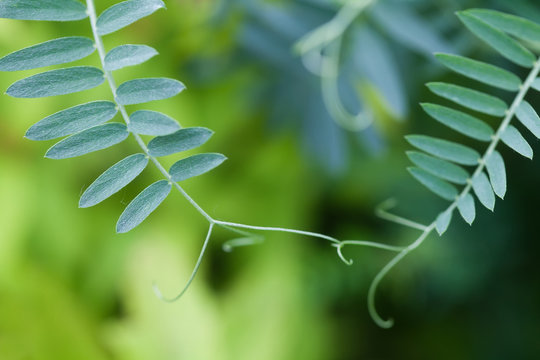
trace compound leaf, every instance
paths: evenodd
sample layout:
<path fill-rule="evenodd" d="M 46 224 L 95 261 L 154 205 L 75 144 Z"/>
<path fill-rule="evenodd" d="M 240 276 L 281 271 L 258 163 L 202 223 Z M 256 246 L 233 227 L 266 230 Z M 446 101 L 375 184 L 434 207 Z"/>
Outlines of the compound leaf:
<path fill-rule="evenodd" d="M 178 161 L 171 167 L 169 172 L 173 181 L 178 182 L 203 174 L 215 168 L 221 164 L 227 159 L 224 155 L 216 153 L 205 153 L 191 156 L 187 158 Z"/>
<path fill-rule="evenodd" d="M 465 170 L 459 166 L 444 160 L 439 159 L 426 154 L 414 151 L 408 151 L 407 154 L 409 158 L 415 165 L 440 178 L 458 184 L 466 184 L 469 175 L 466 170 Z"/>
<path fill-rule="evenodd" d="M 523 156 L 532 159 L 533 155 L 533 151 L 531 147 L 521 134 L 516 128 L 509 124 L 508 126 L 501 135 L 501 140 L 508 146 Z"/>
<path fill-rule="evenodd" d="M 138 196 L 134 198 L 122 213 L 117 223 L 116 230 L 119 233 L 124 233 L 129 231 L 136 227 L 150 215 L 165 199 L 169 195 L 172 185 L 166 180 L 161 180 L 152 184 L 143 190 Z"/>
<path fill-rule="evenodd" d="M 421 105 L 423 108 L 431 117 L 454 130 L 472 138 L 482 141 L 491 141 L 491 138 L 494 133 L 491 127 L 484 122 L 465 113 L 443 106 L 434 104 L 425 103 Z"/>
<path fill-rule="evenodd" d="M 212 136 L 213 132 L 207 128 L 199 127 L 193 127 L 181 129 L 170 135 L 160 136 L 153 139 L 148 143 L 149 154 L 156 157 L 165 156 L 179 152 L 189 150 L 197 147 L 203 144 Z"/>
<path fill-rule="evenodd" d="M 121 45 L 108 52 L 104 59 L 104 68 L 108 71 L 114 71 L 125 67 L 137 65 L 143 63 L 159 53 L 154 48 L 144 45 Z"/>
<path fill-rule="evenodd" d="M 507 104 L 498 98 L 481 92 L 456 85 L 438 82 L 427 83 L 428 88 L 434 93 L 440 96 L 467 108 L 486 114 L 496 116 L 504 116 L 507 109 Z"/>
<path fill-rule="evenodd" d="M 418 180 L 422 184 L 430 190 L 441 197 L 447 200 L 452 201 L 457 197 L 458 193 L 454 186 L 444 181 L 428 172 L 424 170 L 419 168 L 412 167 L 408 169 L 412 176 Z"/>
<path fill-rule="evenodd" d="M 493 10 L 483 9 L 471 9 L 466 11 L 468 13 L 478 18 L 496 28 L 520 39 L 531 42 L 538 42 L 540 38 L 540 25 L 537 24 L 527 19 Z"/>
<path fill-rule="evenodd" d="M 504 161 L 502 157 L 499 152 L 495 151 L 487 158 L 486 162 L 486 166 L 489 177 L 494 191 L 496 195 L 503 199 L 505 195 L 507 187 L 506 173 Z"/>
<path fill-rule="evenodd" d="M 84 66 L 73 67 L 49 71 L 31 76 L 16 82 L 9 87 L 6 92 L 9 95 L 18 98 L 35 98 L 62 95 L 83 91 L 99 86 L 104 82 L 104 73 L 99 69 L 94 67 Z"/>
<path fill-rule="evenodd" d="M 109 101 L 96 101 L 80 105 L 58 112 L 43 119 L 29 128 L 25 137 L 31 140 L 48 140 L 73 134 L 111 120 L 117 113 L 116 105 Z"/>
<path fill-rule="evenodd" d="M 461 216 L 470 226 L 474 222 L 476 214 L 475 209 L 475 205 L 473 196 L 469 193 L 468 193 L 458 199 L 457 206 Z"/>
<path fill-rule="evenodd" d="M 79 207 L 84 208 L 96 205 L 116 193 L 130 183 L 144 170 L 148 163 L 148 157 L 144 154 L 134 154 L 120 161 L 108 169 L 93 182 L 86 190 L 80 198 Z"/>
<path fill-rule="evenodd" d="M 128 127 L 130 131 L 138 134 L 158 136 L 168 135 L 173 133 L 180 129 L 180 125 L 173 119 L 161 113 L 153 111 L 143 110 L 133 112 L 130 117 L 130 123 Z"/>
<path fill-rule="evenodd" d="M 160 8 L 165 8 L 165 4 L 160 0 L 129 0 L 114 5 L 104 11 L 97 20 L 97 30 L 99 35 L 104 35 L 109 34 L 125 27 L 153 13 Z"/>
<path fill-rule="evenodd" d="M 452 217 L 452 211 L 446 211 L 438 215 L 436 222 L 436 229 L 439 235 L 443 235 L 447 230 L 450 224 Z"/>
<path fill-rule="evenodd" d="M 437 157 L 464 165 L 477 165 L 481 155 L 476 151 L 466 146 L 445 140 L 422 135 L 410 135 L 405 137 L 409 143 L 417 148 Z"/>
<path fill-rule="evenodd" d="M 460 56 L 447 54 L 435 54 L 436 58 L 444 65 L 450 69 L 460 74 L 478 81 L 504 90 L 513 91 L 519 90 L 521 83 L 520 78 L 508 71 L 492 65 Z"/>
<path fill-rule="evenodd" d="M 165 78 L 148 78 L 144 79 L 137 79 L 128 81 L 120 85 L 117 90 L 117 94 L 118 102 L 123 105 L 130 105 L 165 99 L 175 96 L 185 89 L 185 87 L 183 83 L 177 80 Z"/>
<path fill-rule="evenodd" d="M 485 42 L 507 59 L 517 64 L 528 68 L 532 67 L 537 58 L 530 52 L 530 51 L 513 39 L 501 31 L 489 25 L 466 11 L 458 13 L 458 16 L 463 23 L 479 38 Z"/>
<path fill-rule="evenodd" d="M 64 37 L 42 43 L 22 49 L 7 55 L 0 59 L 0 71 L 14 71 L 34 69 L 47 66 L 67 63 L 81 59 L 93 53 L 95 49 L 93 40 L 85 37 Z"/>
<path fill-rule="evenodd" d="M 476 176 L 472 180 L 472 186 L 475 193 L 481 203 L 487 208 L 492 211 L 494 210 L 495 202 L 495 196 L 493 192 L 492 187 L 485 173 L 481 172 Z"/>
<path fill-rule="evenodd" d="M 534 109 L 527 101 L 523 100 L 517 108 L 516 111 L 516 115 L 519 121 L 532 133 L 538 138 L 540 138 L 540 118 Z"/>
<path fill-rule="evenodd" d="M 83 19 L 87 17 L 86 8 L 82 3 L 72 0 L 2 0 L 0 3 L 0 18 L 4 18 L 24 20 L 53 21 L 73 21 Z"/>
<path fill-rule="evenodd" d="M 92 152 L 107 148 L 121 142 L 126 139 L 129 134 L 124 124 L 118 123 L 106 123 L 108 124 L 99 125 L 83 131 L 64 139 L 53 146 L 46 153 L 45 157 L 53 159 L 62 159 L 80 156 Z"/>

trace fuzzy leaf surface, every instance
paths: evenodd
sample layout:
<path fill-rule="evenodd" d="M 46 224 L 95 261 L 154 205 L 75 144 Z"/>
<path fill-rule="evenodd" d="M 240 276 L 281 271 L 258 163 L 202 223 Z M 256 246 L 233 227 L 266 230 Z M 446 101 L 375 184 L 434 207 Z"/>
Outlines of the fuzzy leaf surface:
<path fill-rule="evenodd" d="M 0 59 L 0 71 L 11 71 L 28 70 L 53 65 L 63 64 L 82 59 L 93 53 L 95 50 L 93 40 L 85 37 L 64 37 L 42 43 L 22 49 L 7 55 Z"/>
<path fill-rule="evenodd" d="M 446 160 L 459 164 L 466 165 L 477 165 L 481 155 L 476 151 L 466 146 L 460 144 L 445 140 L 422 135 L 410 135 L 405 137 L 409 143 L 417 148 L 437 157 Z"/>
<path fill-rule="evenodd" d="M 110 71 L 121 69 L 125 67 L 137 65 L 142 63 L 159 54 L 153 47 L 143 45 L 122 45 L 112 49 L 106 55 L 104 61 L 104 66 L 105 70 Z"/>
<path fill-rule="evenodd" d="M 494 133 L 492 128 L 484 122 L 474 117 L 467 114 L 444 106 L 426 103 L 421 105 L 425 112 L 433 118 L 448 127 L 462 134 L 481 141 L 491 141 L 491 138 Z"/>
<path fill-rule="evenodd" d="M 4 18 L 24 20 L 53 21 L 73 21 L 83 19 L 87 17 L 86 8 L 83 4 L 78 1 L 70 0 L 2 0 L 0 3 L 0 18 Z"/>
<path fill-rule="evenodd" d="M 167 99 L 176 95 L 183 91 L 185 87 L 183 83 L 177 80 L 165 78 L 148 78 L 144 79 L 137 79 L 128 81 L 120 85 L 117 90 L 117 97 L 120 104 L 125 105 L 129 105 L 150 102 L 150 101 Z"/>
<path fill-rule="evenodd" d="M 533 155 L 533 151 L 531 147 L 521 134 L 516 128 L 511 125 L 509 125 L 501 135 L 502 142 L 523 156 L 532 159 Z"/>
<path fill-rule="evenodd" d="M 96 205 L 119 191 L 134 180 L 145 168 L 149 161 L 145 154 L 134 154 L 118 162 L 108 169 L 93 182 L 86 190 L 80 198 L 79 207 L 84 208 Z"/>
<path fill-rule="evenodd" d="M 124 233 L 131 230 L 137 226 L 143 221 L 162 203 L 169 194 L 172 186 L 167 180 L 161 180 L 152 184 L 143 190 L 137 197 L 133 199 L 123 212 L 120 217 L 117 223 L 116 229 L 118 233 Z"/>
<path fill-rule="evenodd" d="M 507 104 L 498 98 L 475 90 L 456 85 L 438 82 L 427 83 L 428 88 L 434 93 L 453 102 L 469 109 L 477 111 L 486 114 L 496 116 L 504 116 L 507 109 Z"/>
<path fill-rule="evenodd" d="M 75 157 L 110 147 L 121 142 L 127 138 L 129 134 L 124 124 L 118 123 L 106 123 L 108 124 L 99 125 L 83 131 L 60 141 L 48 150 L 45 157 L 53 159 L 62 159 Z"/>
<path fill-rule="evenodd" d="M 158 112 L 145 110 L 139 110 L 130 115 L 130 119 L 129 130 L 137 134 L 159 136 L 168 135 L 173 133 L 180 129 L 178 122 L 168 116 Z"/>
<path fill-rule="evenodd" d="M 508 71 L 492 65 L 460 56 L 447 54 L 435 54 L 436 58 L 444 65 L 450 69 L 460 74 L 483 83 L 505 90 L 511 91 L 515 91 L 519 90 L 521 83 L 520 78 Z"/>
<path fill-rule="evenodd" d="M 227 159 L 224 155 L 216 153 L 205 153 L 203 154 L 197 154 L 178 161 L 171 167 L 169 172 L 173 181 L 177 182 L 201 175 L 212 170 L 223 163 Z"/>
<path fill-rule="evenodd" d="M 504 161 L 502 157 L 498 151 L 494 151 L 489 157 L 486 161 L 486 168 L 494 191 L 496 195 L 503 199 L 506 193 L 507 185 L 506 173 Z"/>
<path fill-rule="evenodd" d="M 49 71 L 34 75 L 16 82 L 7 89 L 6 94 L 18 98 L 36 98 L 63 95 L 91 89 L 100 85 L 104 82 L 104 73 L 99 69 L 94 67 L 84 66 L 74 67 Z"/>
<path fill-rule="evenodd" d="M 114 5 L 104 11 L 97 20 L 97 30 L 99 35 L 104 35 L 109 34 L 125 27 L 153 13 L 160 8 L 165 8 L 165 4 L 160 0 L 129 0 Z"/>
<path fill-rule="evenodd" d="M 58 112 L 47 117 L 30 127 L 25 136 L 29 139 L 34 140 L 48 140 L 73 134 L 103 123 L 109 121 L 115 116 L 117 112 L 115 104 L 109 101 L 96 101 L 80 105 Z"/>
<path fill-rule="evenodd" d="M 207 128 L 199 127 L 192 127 L 190 128 L 184 128 L 179 130 L 172 134 L 163 136 L 156 137 L 149 142 L 148 145 L 149 152 L 151 156 L 158 157 L 170 155 L 179 152 L 193 149 L 203 144 L 212 136 L 213 132 Z"/>

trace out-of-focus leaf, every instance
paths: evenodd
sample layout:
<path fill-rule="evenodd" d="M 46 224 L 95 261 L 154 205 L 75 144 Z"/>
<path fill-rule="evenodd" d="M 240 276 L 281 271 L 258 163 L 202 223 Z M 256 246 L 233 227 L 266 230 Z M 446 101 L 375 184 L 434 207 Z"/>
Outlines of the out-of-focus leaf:
<path fill-rule="evenodd" d="M 156 50 L 151 47 L 144 45 L 121 45 L 108 52 L 104 60 L 104 68 L 108 71 L 114 71 L 125 67 L 137 65 L 142 63 L 159 54 Z"/>
<path fill-rule="evenodd" d="M 163 100 L 175 96 L 185 89 L 184 84 L 178 80 L 165 78 L 147 78 L 143 79 L 137 79 L 128 81 L 120 85 L 117 90 L 117 96 L 119 104 L 126 105 L 144 103 L 156 100 Z"/>
<path fill-rule="evenodd" d="M 116 105 L 109 101 L 96 101 L 80 105 L 58 112 L 43 119 L 29 128 L 25 136 L 32 140 L 48 140 L 76 133 L 111 120 L 117 113 Z"/>
<path fill-rule="evenodd" d="M 133 199 L 123 212 L 120 217 L 117 223 L 116 229 L 118 233 L 124 233 L 131 230 L 137 226 L 143 221 L 162 203 L 169 194 L 172 186 L 167 180 L 161 180 L 152 184 L 143 190 L 137 197 Z"/>
<path fill-rule="evenodd" d="M 156 157 L 165 156 L 179 152 L 193 149 L 203 144 L 212 136 L 213 132 L 207 128 L 199 127 L 193 127 L 181 129 L 170 135 L 160 136 L 153 139 L 148 143 L 149 154 Z"/>
<path fill-rule="evenodd" d="M 481 155 L 476 151 L 466 146 L 445 140 L 422 135 L 410 135 L 406 137 L 407 141 L 417 148 L 442 159 L 448 160 L 463 165 L 477 165 Z"/>
<path fill-rule="evenodd" d="M 87 17 L 86 8 L 83 4 L 78 1 L 70 0 L 2 0 L 0 3 L 0 18 L 5 18 L 25 20 L 52 21 L 73 21 L 83 19 Z"/>
<path fill-rule="evenodd" d="M 435 54 L 436 58 L 444 65 L 450 69 L 460 74 L 478 81 L 504 90 L 513 91 L 519 90 L 521 83 L 520 78 L 508 71 L 492 65 L 457 55 L 443 54 Z"/>
<path fill-rule="evenodd" d="M 83 91 L 99 86 L 104 82 L 104 73 L 99 69 L 94 67 L 84 66 L 73 67 L 49 71 L 31 76 L 16 82 L 9 87 L 6 92 L 8 95 L 19 98 L 35 98 L 62 95 Z"/>
<path fill-rule="evenodd" d="M 48 150 L 45 157 L 53 159 L 62 159 L 80 156 L 92 152 L 107 148 L 121 142 L 127 138 L 129 134 L 124 124 L 118 123 L 106 123 L 108 124 L 99 125 L 83 131 L 77 134 L 71 136 L 57 143 Z"/>
<path fill-rule="evenodd" d="M 498 98 L 481 92 L 456 85 L 438 82 L 427 83 L 428 88 L 434 93 L 440 96 L 467 108 L 486 114 L 496 116 L 503 116 L 507 109 L 507 104 Z"/>
<path fill-rule="evenodd" d="M 120 161 L 108 169 L 93 182 L 86 190 L 81 197 L 79 203 L 79 207 L 84 208 L 96 205 L 116 193 L 132 181 L 144 170 L 148 163 L 148 157 L 144 154 L 134 154 Z"/>
<path fill-rule="evenodd" d="M 517 64 L 528 68 L 532 67 L 536 59 L 536 57 L 527 49 L 522 45 L 501 31 L 489 25 L 466 11 L 458 13 L 458 17 L 474 34 L 493 48 L 503 56 L 509 60 Z"/>
<path fill-rule="evenodd" d="M 7 55 L 0 59 L 0 71 L 14 71 L 25 70 L 66 63 L 81 59 L 93 53 L 95 49 L 93 40 L 85 37 L 64 37 L 42 43 L 22 49 Z"/>
<path fill-rule="evenodd" d="M 160 0 L 129 0 L 114 5 L 104 11 L 97 20 L 97 30 L 99 35 L 104 35 L 109 34 L 125 27 L 153 13 L 160 8 L 165 8 L 165 4 Z"/>
<path fill-rule="evenodd" d="M 451 221 L 452 217 L 452 211 L 446 211 L 438 215 L 436 222 L 436 229 L 439 235 L 443 235 L 447 230 Z"/>

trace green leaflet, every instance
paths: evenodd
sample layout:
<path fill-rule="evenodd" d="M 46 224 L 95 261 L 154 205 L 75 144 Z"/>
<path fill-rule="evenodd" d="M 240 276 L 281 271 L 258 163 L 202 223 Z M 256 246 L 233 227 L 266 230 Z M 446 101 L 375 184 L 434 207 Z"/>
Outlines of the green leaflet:
<path fill-rule="evenodd" d="M 415 165 L 440 178 L 458 184 L 466 184 L 469 177 L 469 175 L 466 170 L 455 164 L 415 151 L 407 151 L 406 153 L 409 158 Z"/>
<path fill-rule="evenodd" d="M 447 230 L 451 221 L 452 217 L 452 211 L 446 211 L 438 215 L 436 222 L 436 229 L 439 235 L 443 235 Z"/>
<path fill-rule="evenodd" d="M 491 127 L 482 121 L 465 113 L 446 107 L 434 104 L 425 103 L 421 105 L 426 112 L 427 113 L 436 120 L 449 127 L 465 135 L 478 140 L 487 142 L 491 141 L 492 136 L 494 133 Z"/>
<path fill-rule="evenodd" d="M 178 182 L 203 174 L 215 168 L 221 164 L 227 159 L 224 155 L 216 153 L 205 153 L 191 156 L 187 158 L 178 161 L 171 167 L 169 172 L 173 181 Z"/>
<path fill-rule="evenodd" d="M 456 85 L 438 82 L 427 83 L 428 88 L 434 93 L 440 96 L 467 108 L 486 114 L 496 116 L 504 116 L 507 109 L 506 103 L 498 98 L 481 92 Z"/>
<path fill-rule="evenodd" d="M 523 156 L 532 159 L 533 155 L 533 150 L 517 129 L 510 124 L 504 131 L 501 135 L 501 140 L 508 146 Z"/>
<path fill-rule="evenodd" d="M 504 161 L 502 157 L 498 151 L 494 151 L 489 157 L 486 161 L 486 168 L 494 191 L 496 195 L 503 199 L 505 195 L 507 187 L 506 174 L 505 166 Z"/>
<path fill-rule="evenodd" d="M 409 143 L 417 148 L 442 159 L 448 160 L 463 165 L 477 165 L 481 155 L 476 151 L 466 146 L 445 140 L 444 140 L 422 135 L 410 135 L 405 137 Z"/>
<path fill-rule="evenodd" d="M 93 40 L 85 37 L 64 37 L 42 43 L 22 49 L 7 55 L 0 59 L 0 71 L 15 71 L 33 69 L 47 66 L 67 63 L 84 58 L 93 53 L 95 49 Z"/>
<path fill-rule="evenodd" d="M 475 193 L 481 203 L 487 208 L 492 211 L 494 210 L 495 202 L 495 197 L 490 183 L 485 173 L 483 171 L 472 179 L 472 186 Z"/>
<path fill-rule="evenodd" d="M 122 213 L 117 223 L 116 230 L 119 233 L 124 233 L 129 231 L 136 227 L 150 215 L 165 199 L 169 195 L 172 185 L 166 180 L 161 180 L 152 184 L 146 188 L 134 199 L 130 203 Z"/>
<path fill-rule="evenodd" d="M 109 101 L 95 101 L 85 104 L 76 106 L 56 113 L 47 117 L 30 127 L 25 136 L 31 140 L 48 140 L 73 134 L 111 120 L 117 113 L 116 105 Z"/>
<path fill-rule="evenodd" d="M 160 0 L 129 0 L 114 5 L 104 11 L 97 20 L 97 28 L 99 36 L 109 34 L 125 27 L 153 13 L 160 8 L 165 8 L 165 4 Z"/>
<path fill-rule="evenodd" d="M 540 38 L 540 25 L 537 24 L 529 20 L 516 16 L 492 10 L 484 9 L 470 9 L 465 12 L 478 18 L 492 26 L 523 40 L 531 42 L 538 42 Z"/>
<path fill-rule="evenodd" d="M 99 203 L 116 193 L 130 183 L 144 170 L 148 163 L 148 157 L 144 154 L 134 154 L 120 161 L 108 169 L 93 182 L 86 190 L 80 198 L 79 207 L 82 208 L 93 206 Z"/>
<path fill-rule="evenodd" d="M 523 100 L 517 108 L 516 111 L 516 116 L 521 123 L 532 133 L 538 138 L 540 138 L 540 118 L 536 112 L 533 108 L 527 101 Z"/>
<path fill-rule="evenodd" d="M 103 72 L 98 68 L 86 66 L 73 67 L 49 71 L 31 76 L 16 82 L 7 89 L 6 94 L 18 98 L 35 98 L 62 95 L 78 92 L 93 88 L 102 84 L 105 81 Z"/>
<path fill-rule="evenodd" d="M 143 63 L 158 54 L 156 50 L 149 46 L 143 45 L 121 45 L 108 52 L 104 60 L 104 68 L 108 71 L 114 71 L 125 67 L 137 65 Z"/>
<path fill-rule="evenodd" d="M 473 196 L 469 192 L 462 197 L 459 198 L 457 204 L 458 209 L 463 219 L 470 225 L 474 222 L 476 214 L 475 209 L 475 205 Z"/>
<path fill-rule="evenodd" d="M 153 139 L 148 143 L 148 149 L 151 156 L 157 157 L 164 156 L 187 150 L 193 149 L 203 144 L 212 136 L 213 132 L 207 128 L 199 127 L 193 127 L 181 129 L 172 134 L 164 136 L 160 136 Z"/>
<path fill-rule="evenodd" d="M 119 104 L 126 105 L 136 104 L 165 99 L 175 96 L 185 89 L 184 84 L 177 80 L 165 78 L 148 78 L 144 79 L 139 79 L 128 81 L 120 85 L 117 90 L 117 97 Z"/>
<path fill-rule="evenodd" d="M 540 91 L 540 78 L 536 78 L 532 83 L 531 86 L 532 88 L 538 91 Z"/>
<path fill-rule="evenodd" d="M 486 84 L 509 91 L 518 91 L 522 81 L 517 76 L 510 72 L 492 65 L 460 56 L 447 54 L 435 54 L 436 58 L 444 65 L 450 69 L 465 76 Z"/>
<path fill-rule="evenodd" d="M 130 131 L 139 134 L 146 135 L 161 136 L 171 134 L 180 129 L 180 125 L 173 119 L 161 113 L 153 111 L 141 110 L 133 113 L 130 117 L 130 123 L 128 126 Z"/>
<path fill-rule="evenodd" d="M 466 11 L 464 12 L 459 12 L 457 15 L 464 24 L 478 37 L 492 47 L 504 57 L 513 62 L 524 67 L 531 68 L 536 60 L 536 57 L 528 50 L 516 41 L 501 31 L 491 26 Z"/>
<path fill-rule="evenodd" d="M 413 167 L 407 169 L 412 175 L 415 178 L 422 184 L 430 190 L 441 197 L 447 200 L 452 201 L 457 197 L 458 193 L 455 187 L 422 169 Z"/>
<path fill-rule="evenodd" d="M 86 12 L 86 7 L 78 1 L 70 0 L 2 0 L 0 3 L 0 18 L 5 18 L 25 20 L 56 21 L 71 21 L 84 19 L 88 16 Z"/>
<path fill-rule="evenodd" d="M 118 123 L 109 123 L 96 126 L 64 139 L 53 146 L 47 152 L 45 157 L 53 159 L 62 159 L 75 157 L 107 148 L 121 142 L 127 138 L 129 134 L 124 124 Z"/>

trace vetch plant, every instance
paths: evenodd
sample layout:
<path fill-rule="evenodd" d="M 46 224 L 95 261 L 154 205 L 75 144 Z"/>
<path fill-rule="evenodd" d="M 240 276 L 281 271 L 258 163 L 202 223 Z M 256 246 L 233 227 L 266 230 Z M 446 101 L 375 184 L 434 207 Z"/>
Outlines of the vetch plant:
<path fill-rule="evenodd" d="M 388 202 L 376 212 L 385 219 L 422 231 L 420 236 L 407 247 L 398 247 L 366 241 L 340 240 L 323 234 L 286 228 L 254 226 L 215 219 L 184 191 L 179 182 L 208 172 L 224 162 L 226 156 L 215 153 L 203 153 L 180 159 L 167 171 L 159 161 L 160 157 L 194 149 L 205 143 L 212 135 L 211 130 L 201 127 L 183 128 L 174 120 L 162 113 L 146 110 L 128 113 L 128 106 L 172 97 L 186 89 L 180 81 L 164 78 L 146 78 L 131 80 L 116 86 L 113 71 L 143 63 L 156 55 L 157 51 L 145 45 L 122 45 L 106 52 L 102 38 L 164 7 L 162 0 L 129 0 L 116 4 L 97 16 L 93 0 L 86 0 L 86 6 L 75 0 L 1 0 L 0 5 L 0 18 L 47 21 L 74 21 L 89 18 L 92 37 L 66 37 L 53 40 L 17 51 L 0 59 L 0 71 L 26 70 L 67 63 L 87 57 L 97 50 L 102 67 L 78 66 L 48 71 L 17 81 L 6 90 L 7 95 L 20 98 L 36 98 L 68 94 L 94 88 L 106 82 L 111 89 L 111 100 L 99 100 L 66 109 L 44 118 L 29 129 L 25 137 L 34 140 L 49 140 L 65 137 L 47 151 L 46 157 L 53 159 L 71 158 L 110 147 L 132 137 L 139 147 L 139 152 L 128 156 L 105 171 L 81 195 L 79 207 L 95 206 L 128 185 L 152 162 L 164 177 L 148 186 L 128 204 L 117 223 L 116 230 L 120 233 L 128 232 L 145 220 L 167 197 L 174 187 L 209 222 L 208 230 L 192 274 L 179 294 L 171 299 L 164 299 L 156 286 L 155 291 L 160 298 L 171 302 L 183 295 L 195 277 L 215 226 L 223 227 L 241 235 L 223 245 L 224 251 L 260 242 L 263 238 L 245 230 L 286 232 L 323 239 L 330 242 L 343 262 L 350 265 L 352 261 L 343 256 L 343 248 L 348 245 L 372 247 L 398 253 L 376 276 L 368 291 L 368 309 L 375 322 L 385 328 L 392 326 L 393 320 L 382 320 L 375 308 L 375 293 L 380 282 L 395 265 L 416 248 L 435 230 L 441 235 L 448 229 L 455 209 L 471 225 L 475 217 L 475 196 L 482 205 L 493 211 L 496 195 L 502 198 L 506 191 L 506 174 L 502 156 L 495 150 L 500 141 L 528 158 L 532 157 L 532 150 L 516 128 L 510 124 L 515 117 L 536 136 L 540 138 L 540 119 L 525 97 L 531 88 L 540 90 L 540 61 L 521 43 L 540 41 L 540 25 L 518 17 L 488 10 L 470 10 L 459 13 L 459 17 L 471 31 L 505 57 L 530 71 L 524 81 L 506 70 L 474 60 L 454 55 L 438 54 L 437 58 L 447 67 L 465 76 L 515 94 L 510 106 L 494 96 L 453 84 L 439 83 L 427 84 L 433 92 L 465 108 L 503 119 L 495 131 L 488 124 L 465 112 L 434 104 L 421 105 L 429 115 L 448 127 L 485 144 L 486 148 L 482 154 L 464 145 L 423 135 L 410 135 L 407 140 L 419 150 L 406 153 L 416 166 L 409 169 L 412 175 L 430 190 L 451 203 L 431 224 L 425 225 L 388 213 Z M 155 136 L 147 144 L 140 135 Z M 123 122 L 111 122 L 119 112 Z M 459 191 L 454 185 L 463 186 Z"/>

